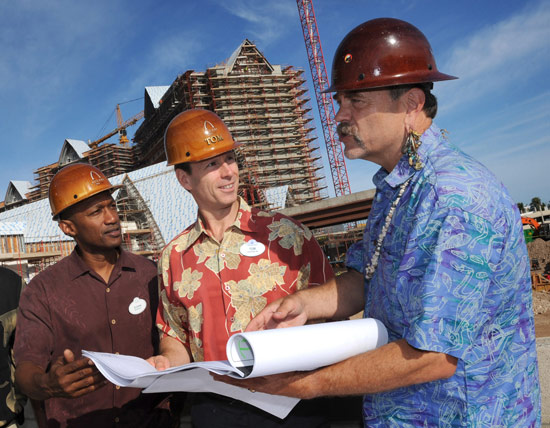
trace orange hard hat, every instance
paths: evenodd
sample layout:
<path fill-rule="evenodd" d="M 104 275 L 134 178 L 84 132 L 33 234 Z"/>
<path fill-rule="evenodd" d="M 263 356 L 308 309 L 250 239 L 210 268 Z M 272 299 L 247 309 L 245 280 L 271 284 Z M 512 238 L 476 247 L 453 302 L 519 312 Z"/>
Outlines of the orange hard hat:
<path fill-rule="evenodd" d="M 53 219 L 56 220 L 61 212 L 70 207 L 88 198 L 105 191 L 113 191 L 121 186 L 113 186 L 99 169 L 91 165 L 82 163 L 75 163 L 65 167 L 56 173 L 51 182 L 49 188 L 49 198 Z"/>
<path fill-rule="evenodd" d="M 174 117 L 169 124 L 166 130 L 164 138 L 165 149 L 168 165 L 204 160 L 232 150 L 240 145 L 234 141 L 229 130 L 223 121 L 212 111 L 201 109 L 191 109 L 183 112 Z"/>
<path fill-rule="evenodd" d="M 341 42 L 336 51 L 332 64 L 331 87 L 323 92 L 350 91 L 374 88 L 457 79 L 456 77 L 438 72 L 429 42 L 421 31 L 409 23 L 401 20 L 390 18 L 379 18 L 367 21 L 350 31 Z"/>

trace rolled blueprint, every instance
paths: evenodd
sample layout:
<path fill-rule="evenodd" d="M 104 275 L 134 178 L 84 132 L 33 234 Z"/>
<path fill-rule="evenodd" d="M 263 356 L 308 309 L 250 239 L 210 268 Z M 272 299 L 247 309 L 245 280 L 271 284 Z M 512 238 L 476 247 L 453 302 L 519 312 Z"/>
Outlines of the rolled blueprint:
<path fill-rule="evenodd" d="M 226 352 L 230 364 L 244 373 L 245 377 L 254 377 L 294 371 L 307 371 L 333 364 L 351 357 L 374 349 L 387 343 L 388 337 L 386 328 L 380 321 L 370 318 L 305 325 L 303 326 L 239 333 L 232 336 L 227 343 Z M 235 375 L 237 379 L 243 376 Z"/>

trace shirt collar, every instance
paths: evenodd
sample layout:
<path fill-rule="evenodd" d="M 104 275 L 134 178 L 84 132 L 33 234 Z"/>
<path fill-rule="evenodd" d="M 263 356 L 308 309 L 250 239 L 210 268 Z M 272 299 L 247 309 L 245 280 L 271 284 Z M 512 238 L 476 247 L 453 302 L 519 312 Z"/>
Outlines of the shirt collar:
<path fill-rule="evenodd" d="M 90 268 L 84 261 L 78 253 L 77 251 L 78 245 L 68 257 L 69 263 L 68 271 L 70 276 L 73 280 L 85 274 L 92 272 Z M 113 269 L 113 272 L 119 271 L 123 269 L 136 270 L 136 265 L 133 259 L 129 256 L 128 252 L 120 248 L 120 254 L 116 263 Z"/>
<path fill-rule="evenodd" d="M 384 168 L 380 168 L 374 176 L 373 181 L 376 187 L 379 188 L 386 184 L 393 188 L 397 187 L 403 183 L 417 172 L 408 162 L 408 157 L 405 153 L 400 159 L 394 169 L 389 174 Z M 420 138 L 422 143 L 418 149 L 418 154 L 425 166 L 429 155 L 435 146 L 440 143 L 441 137 L 441 133 L 438 127 L 434 123 L 424 132 Z"/>
<path fill-rule="evenodd" d="M 235 221 L 232 226 L 237 228 L 244 232 L 252 233 L 255 231 L 252 227 L 252 224 L 255 222 L 253 214 L 252 209 L 247 203 L 246 201 L 239 196 L 240 206 L 239 212 Z"/>
<path fill-rule="evenodd" d="M 255 232 L 252 228 L 252 224 L 254 221 L 251 208 L 242 197 L 238 196 L 239 208 L 235 221 L 230 225 L 229 229 L 234 227 L 244 232 Z M 197 213 L 197 220 L 190 230 L 187 236 L 187 243 L 185 250 L 191 246 L 202 234 L 209 236 L 204 225 L 204 223 L 200 216 Z"/>

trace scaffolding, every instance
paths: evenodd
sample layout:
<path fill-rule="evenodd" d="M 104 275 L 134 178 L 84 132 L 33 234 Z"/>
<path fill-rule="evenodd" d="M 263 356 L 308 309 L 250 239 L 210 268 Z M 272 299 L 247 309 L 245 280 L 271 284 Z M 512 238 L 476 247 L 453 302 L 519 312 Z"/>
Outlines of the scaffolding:
<path fill-rule="evenodd" d="M 363 235 L 363 227 L 355 227 L 355 228 L 343 231 L 335 231 L 334 228 L 319 229 L 313 231 L 315 238 L 323 250 L 335 272 L 337 274 L 346 270 L 345 261 L 345 256 L 350 246 L 355 243 L 361 240 Z"/>
<path fill-rule="evenodd" d="M 41 199 L 48 197 L 49 185 L 53 177 L 58 170 L 58 163 L 56 163 L 41 167 L 34 171 L 35 181 L 37 184 L 31 188 L 28 197 L 29 202 L 35 201 Z"/>
<path fill-rule="evenodd" d="M 84 153 L 83 157 L 76 161 L 88 163 L 100 169 L 107 178 L 135 170 L 135 154 L 133 148 L 118 144 L 107 143 L 96 147 Z M 36 185 L 30 188 L 30 192 L 27 196 L 29 202 L 35 201 L 48 197 L 49 185 L 53 177 L 62 167 L 57 161 L 56 163 L 41 167 L 34 171 Z"/>
<path fill-rule="evenodd" d="M 120 218 L 123 237 L 122 247 L 128 251 L 138 254 L 150 257 L 155 261 L 166 243 L 155 220 L 148 207 L 147 202 L 143 199 L 130 178 L 127 175 L 123 180 L 123 186 L 119 191 L 116 197 L 117 210 Z"/>
<path fill-rule="evenodd" d="M 30 279 L 38 273 L 67 255 L 71 253 L 75 245 L 74 241 L 61 241 L 56 237 L 36 239 L 31 237 L 25 240 L 22 234 L 11 235 L 3 234 L 0 237 L 0 263 L 4 266 L 9 267 L 24 278 Z"/>
<path fill-rule="evenodd" d="M 134 157 L 133 150 L 129 147 L 122 145 L 108 143 L 94 148 L 87 152 L 87 159 L 90 164 L 98 168 L 108 177 L 110 177 L 125 173 L 134 170 Z"/>
<path fill-rule="evenodd" d="M 227 125 L 236 141 L 243 144 L 239 149 L 241 157 L 240 167 L 245 166 L 246 170 L 241 169 L 242 194 L 252 194 L 258 197 L 257 201 L 246 199 L 254 204 L 261 203 L 261 194 L 264 189 L 288 185 L 294 205 L 322 199 L 327 196 L 318 147 L 311 123 L 312 119 L 302 71 L 290 66 L 271 65 L 252 41 L 245 40 L 224 64 L 217 65 L 202 72 L 190 70 L 179 76 L 165 93 L 156 111 L 149 111 L 134 137 L 139 166 L 146 166 L 164 160 L 163 140 L 164 132 L 170 120 L 180 112 L 190 108 L 203 108 L 215 111 Z M 251 192 L 251 186 L 257 188 Z"/>

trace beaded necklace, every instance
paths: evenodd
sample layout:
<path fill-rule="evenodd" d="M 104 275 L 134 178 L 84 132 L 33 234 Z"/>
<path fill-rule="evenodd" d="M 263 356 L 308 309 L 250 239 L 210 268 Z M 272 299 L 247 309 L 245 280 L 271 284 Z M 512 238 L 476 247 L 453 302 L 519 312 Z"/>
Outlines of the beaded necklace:
<path fill-rule="evenodd" d="M 365 278 L 370 281 L 378 265 L 378 261 L 380 254 L 381 248 L 386 235 L 394 213 L 395 209 L 399 202 L 402 196 L 412 177 L 411 177 L 400 185 L 399 191 L 397 197 L 393 202 L 387 215 L 385 219 L 384 224 L 378 238 L 376 245 L 375 251 L 368 266 L 366 266 L 365 271 Z"/>

